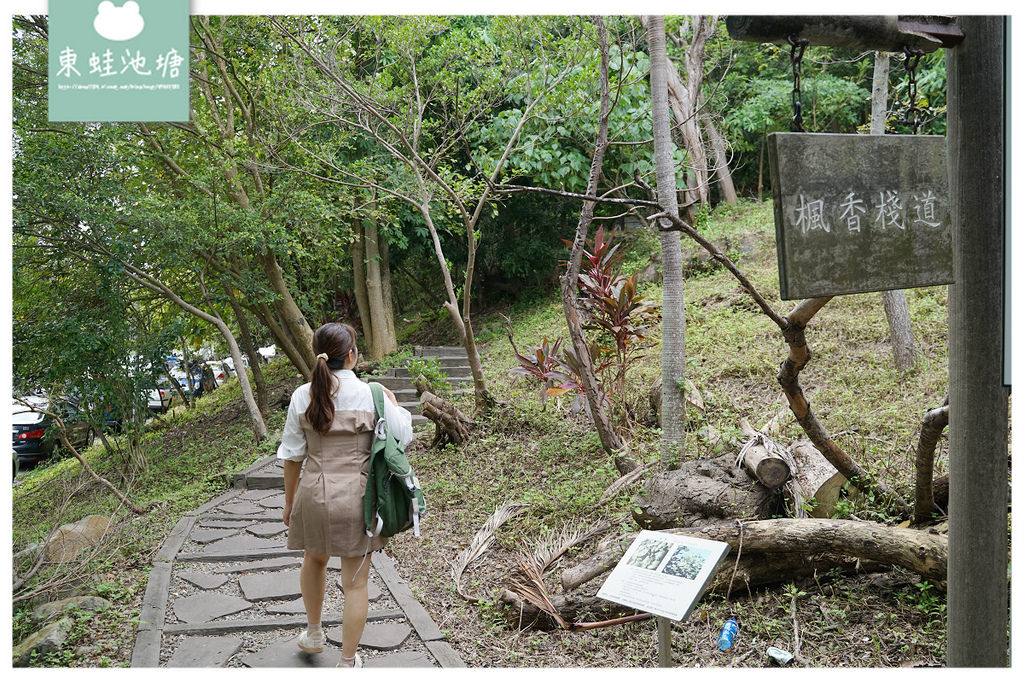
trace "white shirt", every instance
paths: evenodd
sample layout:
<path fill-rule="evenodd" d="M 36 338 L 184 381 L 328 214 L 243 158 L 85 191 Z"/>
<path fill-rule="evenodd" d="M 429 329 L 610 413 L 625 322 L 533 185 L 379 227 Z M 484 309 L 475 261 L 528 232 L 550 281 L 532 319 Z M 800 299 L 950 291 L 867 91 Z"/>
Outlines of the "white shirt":
<path fill-rule="evenodd" d="M 307 445 L 305 435 L 300 425 L 299 418 L 307 409 L 311 401 L 310 383 L 306 383 L 297 388 L 291 396 L 288 413 L 277 453 L 278 460 L 304 461 L 307 453 Z M 351 369 L 332 370 L 340 385 L 334 397 L 335 410 L 375 412 L 372 391 L 367 383 L 360 381 Z M 413 439 L 411 414 L 404 408 L 393 405 L 385 393 L 384 398 L 384 415 L 388 429 L 404 447 Z"/>

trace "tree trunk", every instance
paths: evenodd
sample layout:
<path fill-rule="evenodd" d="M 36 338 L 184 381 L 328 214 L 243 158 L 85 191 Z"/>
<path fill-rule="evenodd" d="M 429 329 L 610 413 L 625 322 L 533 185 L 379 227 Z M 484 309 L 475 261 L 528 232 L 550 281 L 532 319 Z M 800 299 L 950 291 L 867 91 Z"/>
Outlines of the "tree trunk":
<path fill-rule="evenodd" d="M 674 468 L 683 460 L 685 441 L 685 403 L 682 390 L 685 376 L 685 306 L 682 264 L 681 236 L 675 231 L 659 230 L 663 270 L 663 295 L 661 369 L 662 381 L 661 414 L 661 457 L 666 466 Z M 657 197 L 662 210 L 674 216 L 678 216 L 672 142 L 670 132 L 668 98 L 668 77 L 669 67 L 665 45 L 664 18 L 660 16 L 646 17 L 648 41 L 650 56 L 650 75 L 654 140 L 654 156 L 657 178 Z"/>
<path fill-rule="evenodd" d="M 256 402 L 241 358 L 241 354 L 236 339 L 227 324 L 218 316 L 207 312 L 185 301 L 172 290 L 157 279 L 121 261 L 128 268 L 127 275 L 134 281 L 166 298 L 184 310 L 214 325 L 228 344 L 232 358 L 236 368 L 243 399 L 251 418 L 257 442 L 265 440 L 268 434 L 266 426 Z"/>
<path fill-rule="evenodd" d="M 923 523 L 931 517 L 935 510 L 934 484 L 932 480 L 935 449 L 942 432 L 948 424 L 949 420 L 948 397 L 945 406 L 928 411 L 923 418 L 915 462 L 915 499 L 914 522 L 918 524 Z"/>
<path fill-rule="evenodd" d="M 397 341 L 395 319 L 394 297 L 392 287 L 389 248 L 389 243 L 387 239 L 380 239 L 378 246 L 380 257 L 380 272 L 383 314 L 385 325 L 385 332 L 388 342 L 385 346 L 390 349 L 389 353 L 397 349 Z M 378 223 L 378 235 L 381 234 Z"/>
<path fill-rule="evenodd" d="M 624 443 L 615 432 L 605 409 L 598 380 L 594 371 L 589 347 L 583 335 L 577 304 L 578 281 L 583 250 L 594 211 L 595 202 L 585 200 L 581 209 L 566 273 L 561 277 L 562 302 L 571 341 L 575 352 L 581 363 L 581 377 L 586 398 L 602 445 L 607 453 L 612 454 L 622 449 Z M 601 62 L 601 100 L 597 136 L 587 188 L 587 196 L 595 196 L 608 140 L 608 121 L 610 109 L 610 91 L 608 77 L 609 50 L 607 32 L 601 18 L 596 16 L 595 20 L 600 38 Z"/>
<path fill-rule="evenodd" d="M 881 293 L 888 322 L 895 363 L 898 370 L 907 371 L 916 365 L 919 353 L 912 330 L 906 296 L 904 290 L 892 290 Z M 884 135 L 887 117 L 887 103 L 889 68 L 889 54 L 884 52 L 875 52 L 872 92 L 872 109 L 870 134 L 875 135 Z"/>
<path fill-rule="evenodd" d="M 298 351 L 290 334 L 286 332 L 278 322 L 274 313 L 264 302 L 257 308 L 252 308 L 253 312 L 262 323 L 267 326 L 278 345 L 289 359 L 298 372 L 304 377 L 306 381 L 310 381 L 312 373 L 304 358 Z"/>
<path fill-rule="evenodd" d="M 361 220 L 356 220 L 357 231 L 352 240 L 351 249 L 353 272 L 354 291 L 362 329 L 363 343 L 366 348 L 373 348 L 374 342 L 372 320 L 368 294 L 365 258 L 365 238 Z"/>
<path fill-rule="evenodd" d="M 759 519 L 774 514 L 780 498 L 771 491 L 761 486 L 742 468 L 735 465 L 736 454 L 728 453 L 715 458 L 686 462 L 679 469 L 660 472 L 652 476 L 645 482 L 643 492 L 635 501 L 633 515 L 635 521 L 644 529 L 662 529 L 681 526 L 697 526 L 734 518 Z"/>
<path fill-rule="evenodd" d="M 259 363 L 259 354 L 255 347 L 248 322 L 247 315 L 245 311 L 238 301 L 230 287 L 226 285 L 224 289 L 228 295 L 230 305 L 238 323 L 242 348 L 250 360 L 250 367 L 256 387 L 256 401 L 260 413 L 265 416 L 269 413 L 269 393 L 267 383 Z"/>
<path fill-rule="evenodd" d="M 758 173 L 757 190 L 758 202 L 763 202 L 763 186 L 764 154 L 766 140 L 767 128 L 766 126 L 763 130 L 759 156 Z"/>
<path fill-rule="evenodd" d="M 689 169 L 694 177 L 687 192 L 686 204 L 697 202 L 705 205 L 708 201 L 708 177 L 705 147 L 699 131 L 696 114 L 696 97 L 703 79 L 703 53 L 706 42 L 710 34 L 707 29 L 707 17 L 698 16 L 693 19 L 693 38 L 684 51 L 686 78 L 685 83 L 676 68 L 666 60 L 666 76 L 668 96 L 678 129 L 689 158 Z M 650 33 L 649 21 L 654 17 L 642 17 L 641 22 Z"/>
<path fill-rule="evenodd" d="M 946 581 L 948 541 L 945 535 L 930 532 L 859 521 L 831 519 L 764 519 L 694 527 L 665 529 L 665 533 L 709 539 L 728 543 L 735 554 L 742 545 L 742 554 L 755 553 L 797 553 L 806 558 L 823 553 L 833 556 L 847 556 L 906 568 L 931 581 Z M 630 534 L 619 538 L 603 552 L 563 572 L 562 585 L 567 590 L 597 576 L 615 566 L 637 535 Z"/>
<path fill-rule="evenodd" d="M 397 348 L 395 340 L 388 337 L 381 269 L 379 245 L 380 240 L 377 219 L 375 218 L 362 222 L 365 236 L 366 288 L 372 333 L 370 345 L 370 357 L 374 360 L 380 360 Z"/>
<path fill-rule="evenodd" d="M 727 142 L 714 124 L 713 117 L 704 107 L 705 102 L 701 101 L 700 106 L 700 124 L 704 129 L 712 148 L 715 160 L 714 172 L 718 179 L 719 185 L 723 200 L 726 204 L 735 206 L 739 202 L 729 167 L 729 159 L 726 146 Z"/>
<path fill-rule="evenodd" d="M 295 302 L 284 280 L 283 272 L 273 251 L 266 251 L 262 258 L 263 268 L 268 277 L 271 287 L 277 296 L 274 302 L 274 308 L 278 311 L 284 329 L 292 338 L 296 352 L 300 355 L 307 367 L 312 368 L 315 361 L 312 350 L 312 337 L 313 331 Z"/>

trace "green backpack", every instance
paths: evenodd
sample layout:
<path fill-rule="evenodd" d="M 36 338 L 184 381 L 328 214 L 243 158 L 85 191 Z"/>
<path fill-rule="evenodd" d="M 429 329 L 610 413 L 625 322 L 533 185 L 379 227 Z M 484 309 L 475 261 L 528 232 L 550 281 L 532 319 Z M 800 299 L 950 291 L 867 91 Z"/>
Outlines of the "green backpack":
<path fill-rule="evenodd" d="M 426 509 L 424 495 L 400 443 L 387 428 L 384 416 L 384 393 L 379 383 L 369 383 L 373 396 L 377 418 L 375 430 L 375 437 L 371 450 L 366 490 L 364 498 L 364 522 L 368 536 L 390 537 L 411 527 L 419 538 L 419 519 Z"/>

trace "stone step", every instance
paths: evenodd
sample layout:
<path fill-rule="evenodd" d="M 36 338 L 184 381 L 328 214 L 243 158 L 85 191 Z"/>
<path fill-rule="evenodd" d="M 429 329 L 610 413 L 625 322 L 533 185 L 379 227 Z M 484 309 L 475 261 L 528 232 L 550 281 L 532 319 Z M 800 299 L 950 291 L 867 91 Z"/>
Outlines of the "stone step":
<path fill-rule="evenodd" d="M 416 356 L 416 357 L 433 360 L 437 360 L 442 368 L 454 366 L 463 366 L 467 364 L 467 356 L 464 350 L 461 354 L 448 356 Z"/>
<path fill-rule="evenodd" d="M 466 353 L 465 348 L 461 346 L 413 346 L 413 354 L 419 356 L 456 356 L 461 354 L 464 358 Z"/>
<path fill-rule="evenodd" d="M 462 364 L 464 365 L 452 366 L 442 366 L 441 369 L 445 374 L 451 377 L 456 376 L 462 377 L 467 376 L 471 376 L 471 369 L 469 365 Z M 406 368 L 398 368 L 394 370 L 395 377 L 411 377 L 411 371 Z"/>

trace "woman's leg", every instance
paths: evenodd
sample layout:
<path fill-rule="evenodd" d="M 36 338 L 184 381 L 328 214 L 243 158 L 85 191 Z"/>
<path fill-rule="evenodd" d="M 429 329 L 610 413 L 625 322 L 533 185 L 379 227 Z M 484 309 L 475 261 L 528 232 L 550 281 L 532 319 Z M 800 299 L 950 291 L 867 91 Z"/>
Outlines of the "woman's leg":
<path fill-rule="evenodd" d="M 329 560 L 329 556 L 308 552 L 305 552 L 300 574 L 300 585 L 303 601 L 307 614 L 307 623 L 312 624 L 320 624 L 325 591 L 326 575 L 326 566 Z"/>
<path fill-rule="evenodd" d="M 343 582 L 344 600 L 343 612 L 342 653 L 345 658 L 353 658 L 356 654 L 358 643 L 362 635 L 366 623 L 368 608 L 368 599 L 367 584 L 370 566 L 370 558 L 368 557 L 341 558 L 341 566 Z"/>

